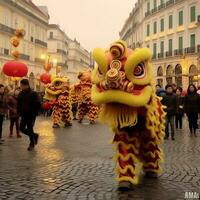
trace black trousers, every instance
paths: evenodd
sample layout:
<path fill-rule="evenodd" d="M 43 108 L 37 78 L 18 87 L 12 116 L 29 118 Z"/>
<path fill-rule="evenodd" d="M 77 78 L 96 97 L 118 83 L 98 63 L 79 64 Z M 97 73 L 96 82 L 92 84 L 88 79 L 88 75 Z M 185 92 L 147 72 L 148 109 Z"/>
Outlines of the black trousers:
<path fill-rule="evenodd" d="M 14 124 L 16 127 L 16 132 L 18 136 L 19 134 L 19 117 L 10 117 L 10 135 L 14 134 L 13 133 Z"/>
<path fill-rule="evenodd" d="M 0 140 L 2 137 L 2 129 L 4 117 L 4 115 L 0 114 Z"/>
<path fill-rule="evenodd" d="M 189 121 L 189 125 L 190 133 L 196 133 L 197 126 L 198 114 L 199 113 L 187 113 L 188 121 Z"/>
<path fill-rule="evenodd" d="M 79 104 L 76 103 L 72 104 L 72 107 L 73 119 L 76 119 L 77 109 L 78 105 Z"/>
<path fill-rule="evenodd" d="M 183 115 L 181 114 L 176 114 L 175 118 L 176 130 L 178 128 L 182 129 L 182 121 Z"/>
<path fill-rule="evenodd" d="M 33 145 L 34 147 L 35 141 L 35 136 L 38 134 L 34 133 L 33 128 L 35 123 L 36 117 L 37 116 L 29 117 L 31 116 L 26 117 L 28 116 L 23 116 L 21 117 L 20 126 L 20 131 L 26 135 L 29 136 L 30 141 L 30 145 Z"/>

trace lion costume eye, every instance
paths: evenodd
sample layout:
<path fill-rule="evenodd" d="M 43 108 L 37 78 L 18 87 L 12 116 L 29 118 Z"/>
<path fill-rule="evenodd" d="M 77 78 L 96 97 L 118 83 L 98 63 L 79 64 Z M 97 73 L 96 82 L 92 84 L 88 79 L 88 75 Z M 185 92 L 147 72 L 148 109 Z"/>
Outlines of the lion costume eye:
<path fill-rule="evenodd" d="M 62 85 L 62 82 L 60 81 L 55 81 L 54 83 L 55 87 L 58 87 Z"/>
<path fill-rule="evenodd" d="M 145 64 L 146 63 L 142 62 L 140 63 L 134 68 L 134 72 L 133 73 L 135 78 L 143 78 L 145 75 Z"/>

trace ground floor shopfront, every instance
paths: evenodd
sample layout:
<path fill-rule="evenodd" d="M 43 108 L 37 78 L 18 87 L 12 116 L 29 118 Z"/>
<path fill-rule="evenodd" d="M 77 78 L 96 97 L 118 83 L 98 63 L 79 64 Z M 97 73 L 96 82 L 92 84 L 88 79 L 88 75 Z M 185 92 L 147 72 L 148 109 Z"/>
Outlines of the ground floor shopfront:
<path fill-rule="evenodd" d="M 156 83 L 162 86 L 164 88 L 166 84 L 170 84 L 174 83 L 178 86 L 183 87 L 181 88 L 186 89 L 190 83 L 192 83 L 199 87 L 200 83 L 200 55 L 196 54 L 190 54 L 192 55 L 188 55 L 177 57 L 173 57 L 161 60 L 153 60 L 154 72 L 154 73 L 156 77 Z"/>

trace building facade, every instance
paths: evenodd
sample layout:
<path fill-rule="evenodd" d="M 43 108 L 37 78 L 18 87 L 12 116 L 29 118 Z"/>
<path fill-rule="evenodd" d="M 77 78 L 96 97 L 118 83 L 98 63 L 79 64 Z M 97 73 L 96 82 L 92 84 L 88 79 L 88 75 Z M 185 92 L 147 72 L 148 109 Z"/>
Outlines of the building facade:
<path fill-rule="evenodd" d="M 79 71 L 86 70 L 90 69 L 91 61 L 90 54 L 87 50 L 83 48 L 79 42 L 75 39 L 73 40 L 68 37 L 65 32 L 61 30 L 59 26 L 55 24 L 51 24 L 49 25 L 48 34 L 48 56 L 46 57 L 49 57 L 52 64 L 54 66 L 51 72 L 51 73 L 56 74 L 56 66 L 59 66 L 61 70 L 59 74 L 66 75 L 69 77 L 71 83 L 73 84 L 77 82 L 77 75 Z"/>
<path fill-rule="evenodd" d="M 38 90 L 40 89 L 40 85 L 39 76 L 43 69 L 43 62 L 40 58 L 42 53 L 47 51 L 47 35 L 49 16 L 46 8 L 46 12 L 44 12 L 44 6 L 42 10 L 34 4 L 29 0 L 1 0 L 0 3 L 0 64 L 1 70 L 4 63 L 8 61 L 13 59 L 11 55 L 12 47 L 10 43 L 10 39 L 14 34 L 16 28 L 23 28 L 26 33 L 25 37 L 21 41 L 19 48 L 20 54 L 21 52 L 20 60 L 28 65 L 29 71 L 27 76 L 30 80 L 31 87 L 32 87 Z M 7 78 L 1 73 L 1 82 L 8 81 L 5 83 L 9 84 L 9 79 Z"/>
<path fill-rule="evenodd" d="M 179 86 L 186 88 L 190 82 L 196 85 L 200 84 L 200 10 L 200 0 L 140 0 L 132 11 L 139 9 L 142 14 L 141 21 L 139 21 L 139 25 L 142 29 L 142 42 L 139 40 L 142 44 L 141 46 L 150 48 L 153 54 L 152 62 L 154 67 L 154 73 L 156 77 L 157 84 L 164 86 L 167 84 L 175 83 Z M 132 37 L 136 38 L 133 33 L 134 28 L 133 26 Z M 134 47 L 133 42 L 132 45 Z"/>
<path fill-rule="evenodd" d="M 81 46 L 81 44 L 75 39 L 69 41 L 68 61 L 68 73 L 71 78 L 71 82 L 73 83 L 77 82 L 77 75 L 79 71 L 89 70 L 91 66 L 91 56 L 90 52 L 89 52 Z"/>
<path fill-rule="evenodd" d="M 49 59 L 53 67 L 51 71 L 51 73 L 55 74 L 57 73 L 66 74 L 68 70 L 67 57 L 68 55 L 69 39 L 65 32 L 61 30 L 59 26 L 55 24 L 49 24 L 48 33 L 47 31 L 48 39 L 48 50 L 47 55 L 44 56 L 44 58 Z M 60 66 L 60 72 L 56 71 L 56 67 L 59 66 Z"/>

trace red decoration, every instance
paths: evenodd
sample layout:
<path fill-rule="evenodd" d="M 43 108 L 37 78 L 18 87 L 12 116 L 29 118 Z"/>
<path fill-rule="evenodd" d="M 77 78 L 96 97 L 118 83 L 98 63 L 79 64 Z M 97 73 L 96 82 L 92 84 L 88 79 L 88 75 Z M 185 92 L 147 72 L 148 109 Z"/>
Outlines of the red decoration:
<path fill-rule="evenodd" d="M 48 101 L 44 102 L 42 106 L 44 108 L 42 109 L 48 110 L 54 107 L 58 102 L 55 100 L 51 101 Z"/>
<path fill-rule="evenodd" d="M 44 110 L 48 110 L 52 108 L 52 104 L 49 102 L 44 102 L 42 106 Z"/>
<path fill-rule="evenodd" d="M 22 77 L 26 76 L 28 72 L 28 68 L 27 65 L 21 62 L 17 61 L 10 61 L 6 63 L 5 63 L 3 67 L 3 71 L 5 75 L 13 77 Z"/>
<path fill-rule="evenodd" d="M 51 83 L 51 75 L 47 73 L 43 73 L 42 75 L 41 73 L 40 79 L 42 83 L 46 84 Z"/>

